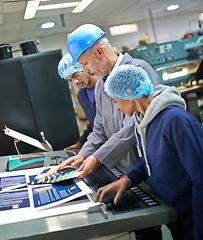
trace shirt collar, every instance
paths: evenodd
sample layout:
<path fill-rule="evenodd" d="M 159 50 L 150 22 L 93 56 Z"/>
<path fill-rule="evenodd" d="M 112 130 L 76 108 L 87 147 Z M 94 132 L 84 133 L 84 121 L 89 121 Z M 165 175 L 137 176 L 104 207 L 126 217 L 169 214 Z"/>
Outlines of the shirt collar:
<path fill-rule="evenodd" d="M 112 71 L 117 67 L 119 66 L 124 56 L 122 53 L 118 53 L 118 58 L 112 70 Z M 109 75 L 106 76 L 103 78 L 104 82 L 105 82 L 108 76 Z"/>
<path fill-rule="evenodd" d="M 118 53 L 118 58 L 112 70 L 112 71 L 117 67 L 119 66 L 124 56 L 122 53 Z"/>

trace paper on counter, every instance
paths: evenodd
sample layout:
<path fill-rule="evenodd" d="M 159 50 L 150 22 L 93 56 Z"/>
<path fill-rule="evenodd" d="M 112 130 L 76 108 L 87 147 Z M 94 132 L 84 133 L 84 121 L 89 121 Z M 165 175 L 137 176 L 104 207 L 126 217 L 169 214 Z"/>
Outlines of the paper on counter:
<path fill-rule="evenodd" d="M 2 199 L 6 196 L 8 197 L 3 206 L 3 202 L 1 202 L 3 207 L 0 211 L 0 225 L 17 222 L 29 220 L 51 216 L 88 210 L 87 209 L 95 204 L 92 199 L 88 197 L 89 193 L 92 193 L 92 190 L 80 179 L 74 179 L 74 182 L 81 191 L 76 192 L 75 194 L 63 198 L 58 201 L 53 201 L 48 203 L 44 205 L 40 203 L 36 208 L 34 205 L 34 200 L 35 194 L 33 195 L 34 192 L 39 191 L 39 189 L 36 189 L 36 185 L 28 185 L 28 187 L 19 189 L 13 190 L 9 192 L 4 192 L 0 191 L 0 196 Z M 25 181 L 29 184 L 31 179 L 41 172 L 44 168 L 38 168 L 32 169 L 22 170 L 11 172 L 0 173 L 0 180 L 6 177 L 11 179 L 13 178 L 19 178 L 18 185 L 21 180 L 23 184 Z M 8 187 L 14 184 L 13 181 L 9 180 L 7 185 L 4 181 L 4 187 Z M 62 195 L 66 193 L 61 189 L 59 190 L 62 191 Z M 46 184 L 46 187 L 50 185 L 52 184 Z M 78 198 L 83 195 L 85 197 Z M 45 184 L 41 185 L 42 188 Z M 7 203 L 6 201 L 11 201 Z"/>

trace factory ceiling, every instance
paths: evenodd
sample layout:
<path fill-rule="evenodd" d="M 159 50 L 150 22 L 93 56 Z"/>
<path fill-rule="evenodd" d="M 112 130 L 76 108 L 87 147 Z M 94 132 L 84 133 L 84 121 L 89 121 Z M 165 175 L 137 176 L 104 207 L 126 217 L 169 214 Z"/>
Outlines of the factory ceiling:
<path fill-rule="evenodd" d="M 130 23 L 150 19 L 150 11 L 154 19 L 165 17 L 172 17 L 176 14 L 182 14 L 199 13 L 203 12 L 203 5 L 202 0 L 197 0 L 193 1 L 189 0 L 176 0 L 176 3 L 180 5 L 179 9 L 175 11 L 167 11 L 165 7 L 175 2 L 171 0 L 94 0 L 82 13 L 72 13 L 74 7 L 51 10 L 37 10 L 35 17 L 32 19 L 24 20 L 24 15 L 27 3 L 27 0 L 20 0 L 16 2 L 11 0 L 0 0 L 0 43 L 18 42 L 26 40 L 34 39 L 36 40 L 41 37 L 66 32 L 67 34 L 80 25 L 86 23 L 93 23 L 102 27 L 109 27 L 115 25 Z M 39 6 L 71 2 L 79 2 L 82 0 L 41 0 Z M 55 26 L 50 29 L 41 29 L 41 24 L 50 21 L 55 22 Z"/>

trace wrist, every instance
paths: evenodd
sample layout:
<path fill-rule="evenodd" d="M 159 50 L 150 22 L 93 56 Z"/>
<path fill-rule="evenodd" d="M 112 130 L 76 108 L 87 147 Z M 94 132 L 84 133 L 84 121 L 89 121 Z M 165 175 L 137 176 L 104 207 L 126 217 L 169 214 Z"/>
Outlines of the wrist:
<path fill-rule="evenodd" d="M 76 142 L 76 144 L 80 149 L 82 146 L 83 145 L 79 142 Z"/>
<path fill-rule="evenodd" d="M 131 182 L 130 178 L 126 175 L 122 175 L 119 179 L 125 179 L 127 182 L 127 187 L 130 187 L 131 183 Z"/>

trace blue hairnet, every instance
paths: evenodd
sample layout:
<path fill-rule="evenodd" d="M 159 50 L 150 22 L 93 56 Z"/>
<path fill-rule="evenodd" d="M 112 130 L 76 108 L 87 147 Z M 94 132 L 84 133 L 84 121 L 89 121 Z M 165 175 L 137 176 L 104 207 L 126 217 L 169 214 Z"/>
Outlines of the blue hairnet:
<path fill-rule="evenodd" d="M 144 69 L 131 65 L 120 65 L 111 72 L 106 81 L 104 86 L 105 88 L 106 93 L 111 97 L 117 97 L 125 100 L 128 99 L 132 100 L 135 99 L 143 97 L 144 95 L 146 96 L 150 94 L 152 90 L 153 86 L 149 77 L 147 73 Z"/>
<path fill-rule="evenodd" d="M 80 72 L 84 70 L 83 69 L 82 67 L 79 63 L 75 62 L 77 63 L 74 65 L 72 65 L 72 58 L 70 54 L 71 53 L 69 53 L 64 56 L 63 57 L 60 61 L 58 65 L 58 72 L 60 76 L 60 77 L 66 79 L 68 75 L 69 76 L 76 72 Z"/>

